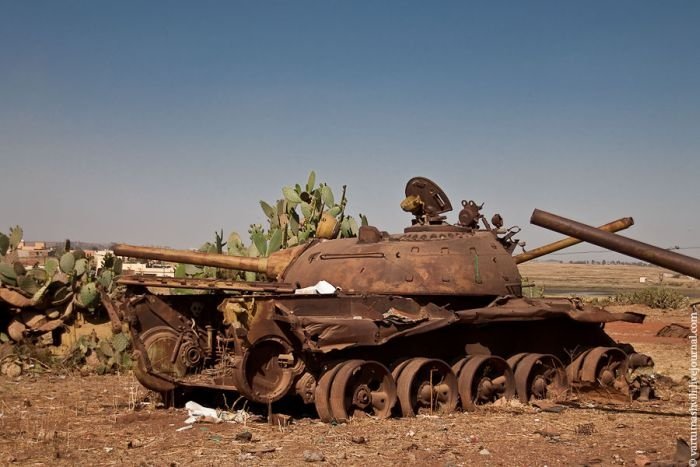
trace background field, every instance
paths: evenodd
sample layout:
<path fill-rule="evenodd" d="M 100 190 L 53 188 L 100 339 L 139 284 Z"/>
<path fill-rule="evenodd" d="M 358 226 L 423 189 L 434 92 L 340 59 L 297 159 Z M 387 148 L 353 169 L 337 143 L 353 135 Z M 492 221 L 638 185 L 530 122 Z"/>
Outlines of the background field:
<path fill-rule="evenodd" d="M 613 295 L 618 292 L 640 289 L 646 287 L 657 287 L 661 286 L 671 288 L 692 297 L 700 297 L 700 281 L 654 266 L 619 265 L 578 264 L 543 262 L 533 262 L 522 263 L 519 267 L 522 276 L 539 287 L 544 287 L 545 294 L 556 294 L 579 293 L 595 295 L 606 294 Z M 646 277 L 646 283 L 640 283 L 640 277 Z"/>

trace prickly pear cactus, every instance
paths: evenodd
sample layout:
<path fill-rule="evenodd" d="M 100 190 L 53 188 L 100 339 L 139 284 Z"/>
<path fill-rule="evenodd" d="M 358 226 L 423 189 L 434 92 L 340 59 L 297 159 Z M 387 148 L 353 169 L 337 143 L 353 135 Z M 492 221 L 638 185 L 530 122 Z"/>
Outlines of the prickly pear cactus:
<path fill-rule="evenodd" d="M 94 262 L 81 250 L 64 250 L 60 257 L 48 257 L 43 265 L 36 265 L 28 270 L 18 259 L 18 255 L 14 254 L 22 239 L 22 229 L 18 226 L 11 228 L 9 235 L 0 233 L 0 252 L 6 253 L 0 257 L 0 286 L 10 290 L 5 296 L 9 301 L 0 305 L 11 313 L 10 319 L 21 332 L 9 333 L 4 329 L 0 329 L 5 335 L 21 338 L 34 336 L 39 329 L 53 329 L 75 317 L 74 312 L 95 314 L 100 312 L 100 289 L 110 293 L 114 288 L 114 280 L 121 271 L 121 261 L 114 257 L 110 259 L 109 267 L 103 268 L 97 277 Z M 70 249 L 70 242 L 66 240 L 66 247 Z"/>
<path fill-rule="evenodd" d="M 336 198 L 331 187 L 325 183 L 316 184 L 316 173 L 311 171 L 305 185 L 286 186 L 282 188 L 282 198 L 273 203 L 260 201 L 261 208 L 267 219 L 267 229 L 260 224 L 251 224 L 248 231 L 250 242 L 247 246 L 237 232 L 230 233 L 226 242 L 223 241 L 223 230 L 215 233 L 214 242 L 206 242 L 199 251 L 214 253 L 225 253 L 236 256 L 266 257 L 280 250 L 300 244 L 321 235 L 325 238 L 341 238 L 357 236 L 359 228 L 357 221 L 344 213 L 347 205 L 346 187 L 343 186 L 340 200 L 336 202 Z M 227 278 L 250 281 L 265 280 L 264 276 L 251 272 L 235 271 L 212 268 L 204 268 L 181 264 L 175 268 L 175 277 L 182 278 L 190 277 L 201 278 L 212 277 Z M 172 293 L 187 294 L 195 292 L 183 289 L 173 289 Z M 367 225 L 367 218 L 360 213 L 361 225 Z"/>

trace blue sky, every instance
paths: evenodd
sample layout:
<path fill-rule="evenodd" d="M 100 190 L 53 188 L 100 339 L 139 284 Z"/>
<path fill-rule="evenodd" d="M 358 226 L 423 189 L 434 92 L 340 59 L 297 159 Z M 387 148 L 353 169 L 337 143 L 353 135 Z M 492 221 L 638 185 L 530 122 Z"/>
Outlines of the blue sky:
<path fill-rule="evenodd" d="M 246 231 L 248 224 L 264 220 L 257 200 L 280 198 L 280 187 L 305 180 L 310 169 L 336 188 L 347 183 L 351 213 L 363 212 L 383 230 L 400 231 L 411 219 L 398 208 L 406 181 L 416 175 L 428 176 L 443 187 L 456 206 L 462 198 L 485 202 L 486 213 L 501 212 L 507 224 L 523 226 L 521 237 L 532 247 L 559 237 L 527 223 L 535 206 L 597 225 L 629 214 L 637 223 L 626 235 L 662 246 L 700 246 L 700 3 L 694 1 L 544 2 L 362 2 L 310 1 L 288 2 L 1 2 L 0 18 L 0 228 L 23 224 L 27 239 L 75 239 L 191 247 L 210 239 L 215 229 Z"/>

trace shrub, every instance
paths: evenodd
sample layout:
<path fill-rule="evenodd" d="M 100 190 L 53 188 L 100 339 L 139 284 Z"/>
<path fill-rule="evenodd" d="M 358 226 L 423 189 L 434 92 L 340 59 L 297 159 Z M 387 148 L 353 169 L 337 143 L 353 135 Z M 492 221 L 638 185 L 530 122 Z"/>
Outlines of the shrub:
<path fill-rule="evenodd" d="M 652 308 L 665 309 L 676 309 L 684 307 L 688 305 L 689 301 L 688 297 L 677 291 L 671 289 L 660 287 L 654 287 L 652 288 L 647 288 L 636 291 L 617 294 L 613 299 L 613 303 L 618 304 L 639 304 L 646 305 Z"/>

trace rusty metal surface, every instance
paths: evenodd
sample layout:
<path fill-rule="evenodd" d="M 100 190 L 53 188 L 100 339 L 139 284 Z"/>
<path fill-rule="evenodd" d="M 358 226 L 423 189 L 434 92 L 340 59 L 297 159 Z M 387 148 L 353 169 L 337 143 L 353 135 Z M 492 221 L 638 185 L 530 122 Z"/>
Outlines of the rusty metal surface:
<path fill-rule="evenodd" d="M 588 225 L 547 212 L 535 209 L 531 217 L 531 223 L 551 230 L 583 240 L 589 243 L 651 263 L 695 278 L 700 280 L 700 260 L 651 245 L 643 242 L 607 232 L 602 231 Z"/>
<path fill-rule="evenodd" d="M 333 419 L 339 422 L 345 421 L 361 412 L 380 418 L 386 418 L 390 416 L 392 408 L 396 401 L 396 385 L 388 369 L 380 363 L 375 361 L 351 360 L 343 365 L 333 379 L 329 399 L 331 412 Z"/>
<path fill-rule="evenodd" d="M 304 245 L 281 250 L 266 258 L 258 258 L 227 255 L 184 250 L 177 250 L 165 248 L 148 247 L 123 244 L 117 244 L 112 248 L 115 255 L 134 258 L 153 259 L 164 261 L 223 268 L 229 269 L 250 271 L 264 274 L 273 279 L 280 275 L 288 265 L 307 245 Z"/>
<path fill-rule="evenodd" d="M 602 329 L 605 323 L 616 321 L 642 323 L 644 316 L 633 312 L 612 313 L 574 299 L 531 299 L 523 297 L 517 265 L 523 257 L 512 257 L 518 227 L 503 231 L 501 215 L 492 216 L 492 229 L 477 203 L 463 201 L 459 221 L 450 225 L 442 215 L 452 206 L 443 191 L 427 179 L 417 178 L 407 188 L 405 206 L 415 217 L 403 233 L 391 235 L 371 226 L 362 226 L 358 238 L 315 240 L 261 259 L 119 245 L 116 254 L 265 273 L 271 282 L 242 282 L 220 279 L 187 279 L 126 276 L 119 280 L 128 289 L 121 303 L 113 308 L 116 321 L 128 323 L 138 360 L 136 376 L 146 386 L 162 393 L 178 388 L 205 388 L 234 391 L 257 403 L 297 400 L 314 405 L 322 421 L 343 421 L 360 412 L 383 418 L 395 411 L 407 417 L 423 412 L 449 412 L 461 404 L 463 411 L 499 398 L 519 397 L 524 401 L 566 392 L 569 382 L 561 361 L 575 360 L 567 369 L 574 384 L 589 383 L 606 391 L 622 389 L 619 378 L 633 347 L 617 343 Z M 339 289 L 331 295 L 294 295 L 298 288 L 312 286 L 324 279 Z M 197 294 L 176 293 L 156 295 L 148 289 L 199 289 Z M 609 226 L 612 231 L 632 223 L 631 219 L 622 219 Z M 561 242 L 546 249 L 562 248 Z"/>
<path fill-rule="evenodd" d="M 287 294 L 292 293 L 298 288 L 292 284 L 277 282 L 245 282 L 233 280 L 206 278 L 176 278 L 142 274 L 121 275 L 116 282 L 121 285 L 132 285 L 150 287 L 195 289 L 216 291 L 220 290 L 229 291 L 249 292 L 272 293 Z"/>
<path fill-rule="evenodd" d="M 516 264 L 520 264 L 527 261 L 564 249 L 582 242 L 580 239 L 572 237 L 567 237 L 567 238 L 533 249 L 515 256 L 514 257 Z M 633 218 L 629 217 L 625 217 L 601 226 L 597 227 L 597 229 L 608 232 L 617 232 L 628 228 L 634 224 Z"/>
<path fill-rule="evenodd" d="M 449 365 L 440 359 L 415 358 L 404 363 L 399 371 L 395 372 L 399 408 L 403 416 L 410 417 L 420 414 L 449 413 L 456 409 L 459 397 L 457 378 Z"/>
<path fill-rule="evenodd" d="M 495 401 L 502 397 L 509 399 L 513 398 L 516 392 L 515 379 L 512 368 L 507 361 L 497 356 L 483 355 L 477 355 L 466 358 L 462 364 L 458 366 L 458 386 L 463 410 L 474 410 L 476 406 Z"/>

